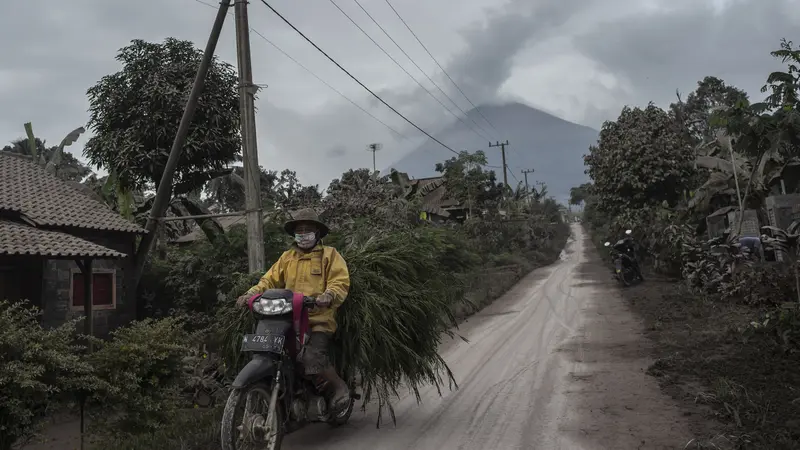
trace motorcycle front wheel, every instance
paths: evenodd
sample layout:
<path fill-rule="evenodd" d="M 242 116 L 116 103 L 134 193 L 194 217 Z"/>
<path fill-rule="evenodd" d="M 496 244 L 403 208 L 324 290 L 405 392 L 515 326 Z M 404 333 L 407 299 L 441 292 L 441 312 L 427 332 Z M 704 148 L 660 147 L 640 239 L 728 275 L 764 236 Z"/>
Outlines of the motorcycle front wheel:
<path fill-rule="evenodd" d="M 264 383 L 258 383 L 242 389 L 233 389 L 230 393 L 223 414 L 221 428 L 221 440 L 223 450 L 280 450 L 284 433 L 283 427 L 284 419 L 284 412 L 280 402 L 277 403 L 274 411 L 268 424 L 270 398 L 272 388 Z"/>

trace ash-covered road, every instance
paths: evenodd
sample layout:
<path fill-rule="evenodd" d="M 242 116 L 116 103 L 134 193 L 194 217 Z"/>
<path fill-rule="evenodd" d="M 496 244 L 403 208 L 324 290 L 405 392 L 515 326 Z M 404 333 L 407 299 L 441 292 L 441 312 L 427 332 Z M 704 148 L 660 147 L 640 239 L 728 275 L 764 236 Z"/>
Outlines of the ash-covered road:
<path fill-rule="evenodd" d="M 641 335 L 640 325 L 625 308 L 607 269 L 602 266 L 580 226 L 573 225 L 573 236 L 558 263 L 530 274 L 504 296 L 462 325 L 457 332 L 470 341 L 450 340 L 443 345 L 442 353 L 459 382 L 459 390 L 444 392 L 441 398 L 433 388 L 423 391 L 423 404 L 418 404 L 412 395 L 395 402 L 397 425 L 386 423 L 376 430 L 376 412 L 368 408 L 366 415 L 357 409 L 348 425 L 336 430 L 323 425 L 307 427 L 285 438 L 283 449 L 399 450 L 612 449 L 661 449 L 682 448 L 690 440 L 686 423 L 672 402 L 661 394 L 655 381 L 643 373 L 648 364 L 647 343 Z"/>

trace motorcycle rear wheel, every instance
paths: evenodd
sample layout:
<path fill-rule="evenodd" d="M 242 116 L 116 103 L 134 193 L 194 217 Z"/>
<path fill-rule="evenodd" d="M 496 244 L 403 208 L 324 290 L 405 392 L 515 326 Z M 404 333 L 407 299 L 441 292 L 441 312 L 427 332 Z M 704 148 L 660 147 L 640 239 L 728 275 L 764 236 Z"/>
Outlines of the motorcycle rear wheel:
<path fill-rule="evenodd" d="M 633 268 L 628 267 L 623 269 L 620 274 L 621 280 L 626 287 L 632 285 L 636 279 L 636 274 Z"/>
<path fill-rule="evenodd" d="M 355 402 L 355 397 L 354 399 L 351 392 L 351 396 L 348 407 L 336 416 L 328 420 L 327 422 L 330 426 L 334 427 L 338 427 L 343 425 L 347 423 L 353 411 Z"/>
<path fill-rule="evenodd" d="M 253 433 L 247 430 L 256 428 L 251 425 L 260 417 L 265 421 L 268 414 L 269 400 L 272 388 L 264 383 L 257 383 L 242 389 L 233 389 L 230 393 L 224 409 L 221 427 L 221 442 L 223 450 L 280 450 L 284 433 L 283 425 L 284 421 L 284 412 L 280 400 L 276 405 L 271 426 L 264 426 L 269 430 L 262 440 L 259 435 L 254 439 Z M 248 402 L 248 397 L 256 393 L 260 398 L 257 405 L 253 405 L 253 398 Z M 254 406 L 260 406 L 260 413 L 250 410 Z"/>

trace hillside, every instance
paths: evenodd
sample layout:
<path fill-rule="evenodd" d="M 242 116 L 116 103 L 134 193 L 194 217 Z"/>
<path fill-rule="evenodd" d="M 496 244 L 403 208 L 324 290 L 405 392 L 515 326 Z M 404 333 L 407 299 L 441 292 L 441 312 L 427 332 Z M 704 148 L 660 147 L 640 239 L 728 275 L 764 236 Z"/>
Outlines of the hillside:
<path fill-rule="evenodd" d="M 481 112 L 496 126 L 503 139 L 507 139 L 511 145 L 507 149 L 507 162 L 512 172 L 520 181 L 525 180 L 520 170 L 532 168 L 536 171 L 529 175 L 529 183 L 540 181 L 547 183 L 550 194 L 562 201 L 567 200 L 570 188 L 589 180 L 585 174 L 582 156 L 587 152 L 588 147 L 596 142 L 599 133 L 594 129 L 567 121 L 526 105 L 514 102 L 502 105 L 480 107 Z M 434 165 L 454 155 L 430 140 L 391 166 L 416 178 L 435 175 Z M 456 121 L 433 136 L 457 150 L 485 150 L 490 165 L 501 167 L 502 160 L 499 148 L 488 148 L 488 143 L 469 130 L 460 121 Z M 467 114 L 489 131 L 493 131 L 474 109 Z M 515 185 L 516 181 L 509 173 L 509 184 Z M 500 169 L 495 169 L 498 173 L 498 179 L 503 180 Z"/>

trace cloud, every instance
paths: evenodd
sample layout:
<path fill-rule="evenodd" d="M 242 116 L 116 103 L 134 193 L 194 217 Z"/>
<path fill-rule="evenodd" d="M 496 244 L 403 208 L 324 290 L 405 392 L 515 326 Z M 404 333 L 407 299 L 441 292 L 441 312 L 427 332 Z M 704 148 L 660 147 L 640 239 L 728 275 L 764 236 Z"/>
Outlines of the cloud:
<path fill-rule="evenodd" d="M 717 75 L 755 95 L 769 71 L 780 65 L 769 56 L 781 37 L 791 38 L 800 23 L 800 11 L 793 0 L 564 0 L 444 0 L 410 3 L 389 0 L 475 105 L 519 99 L 570 120 L 596 127 L 605 119 L 614 118 L 624 104 L 670 103 L 676 88 L 688 93 L 702 76 Z M 192 40 L 202 49 L 216 12 L 192 0 L 142 0 L 135 2 L 30 0 L 8 3 L 0 20 L 0 27 L 14 42 L 4 47 L 0 71 L 0 140 L 10 141 L 23 135 L 22 123 L 31 120 L 37 134 L 53 142 L 88 119 L 86 90 L 103 76 L 119 69 L 114 53 L 134 38 L 158 42 L 169 36 Z M 272 170 L 294 169 L 303 182 L 324 184 L 350 167 L 371 167 L 371 154 L 360 150 L 373 141 L 385 144 L 377 156 L 379 165 L 388 165 L 419 145 L 425 137 L 356 84 L 258 2 L 250 2 L 250 25 L 326 82 L 404 136 L 399 137 L 339 95 L 255 34 L 251 35 L 255 82 L 269 86 L 259 95 L 257 117 L 260 164 Z M 303 2 L 272 0 L 271 4 L 352 73 L 409 119 L 433 134 L 456 119 L 420 88 L 326 0 Z M 415 61 L 465 111 L 472 108 L 383 0 L 358 0 Z M 334 0 L 415 77 L 455 113 L 462 115 L 405 57 L 351 0 Z M 221 59 L 236 63 L 232 17 L 225 25 L 217 53 Z M 503 138 L 490 127 L 483 122 L 477 132 Z M 70 151 L 80 154 L 86 135 Z"/>

